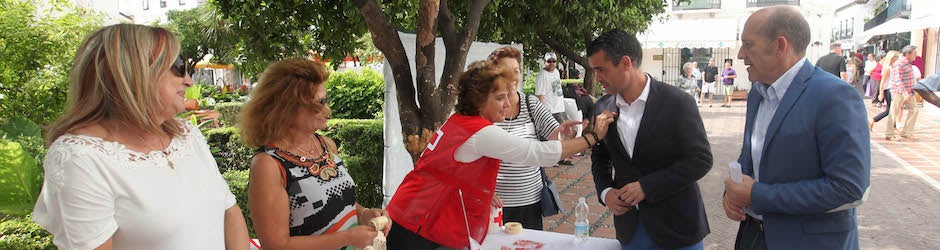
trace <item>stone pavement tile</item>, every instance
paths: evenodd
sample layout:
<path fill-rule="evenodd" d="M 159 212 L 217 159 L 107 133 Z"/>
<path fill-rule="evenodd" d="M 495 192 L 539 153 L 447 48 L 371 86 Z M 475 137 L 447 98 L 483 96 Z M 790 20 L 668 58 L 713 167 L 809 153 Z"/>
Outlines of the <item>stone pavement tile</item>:
<path fill-rule="evenodd" d="M 616 233 L 615 228 L 606 226 L 602 226 L 604 227 L 598 227 L 594 229 L 595 230 L 591 232 L 591 236 L 595 237 L 606 238 L 616 238 Z"/>

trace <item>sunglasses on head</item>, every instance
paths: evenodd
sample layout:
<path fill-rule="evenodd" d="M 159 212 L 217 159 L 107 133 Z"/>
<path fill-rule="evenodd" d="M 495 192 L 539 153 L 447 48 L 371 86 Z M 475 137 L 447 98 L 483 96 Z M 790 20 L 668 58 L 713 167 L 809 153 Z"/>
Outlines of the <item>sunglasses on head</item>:
<path fill-rule="evenodd" d="M 185 77 L 188 73 L 191 77 L 194 72 L 194 68 L 189 67 L 189 66 L 181 55 L 174 62 L 171 66 L 171 71 L 176 75 L 180 77 Z"/>

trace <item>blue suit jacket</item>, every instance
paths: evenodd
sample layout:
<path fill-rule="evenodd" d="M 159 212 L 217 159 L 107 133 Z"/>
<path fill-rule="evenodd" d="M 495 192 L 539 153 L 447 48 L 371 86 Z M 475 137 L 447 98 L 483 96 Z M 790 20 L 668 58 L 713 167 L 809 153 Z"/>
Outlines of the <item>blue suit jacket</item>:
<path fill-rule="evenodd" d="M 870 136 L 867 126 L 867 114 L 862 99 L 855 89 L 843 81 L 805 61 L 784 96 L 768 127 L 768 131 L 763 147 L 759 180 L 752 188 L 752 207 L 757 214 L 763 215 L 766 239 L 769 249 L 859 249 L 856 212 L 855 208 L 834 212 L 826 212 L 845 204 L 860 200 L 868 187 L 870 174 Z M 751 153 L 751 137 L 758 108 L 762 99 L 755 85 L 750 91 L 747 101 L 747 113 L 743 146 L 739 159 L 744 173 L 753 177 L 753 163 Z"/>

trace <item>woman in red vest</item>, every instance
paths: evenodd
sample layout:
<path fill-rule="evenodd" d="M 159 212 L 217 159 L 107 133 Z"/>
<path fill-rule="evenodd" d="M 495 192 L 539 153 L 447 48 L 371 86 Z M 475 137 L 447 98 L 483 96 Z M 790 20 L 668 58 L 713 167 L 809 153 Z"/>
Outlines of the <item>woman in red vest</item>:
<path fill-rule="evenodd" d="M 456 111 L 441 127 L 432 138 L 411 172 L 404 179 L 386 209 L 393 222 L 387 243 L 388 249 L 414 249 L 463 248 L 481 243 L 486 235 L 498 168 L 501 160 L 530 165 L 549 165 L 589 148 L 606 135 L 607 129 L 615 114 L 607 111 L 597 116 L 593 133 L 587 133 L 583 137 L 557 141 L 534 141 L 511 135 L 492 123 L 504 120 L 509 106 L 507 95 L 512 92 L 511 83 L 518 80 L 518 72 L 488 61 L 479 61 L 472 64 L 459 78 Z"/>

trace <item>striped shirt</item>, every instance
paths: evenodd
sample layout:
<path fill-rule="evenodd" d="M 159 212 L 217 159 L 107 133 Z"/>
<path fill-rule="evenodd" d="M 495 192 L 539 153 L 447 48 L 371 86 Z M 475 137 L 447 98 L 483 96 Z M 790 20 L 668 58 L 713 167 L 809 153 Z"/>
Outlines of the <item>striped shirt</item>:
<path fill-rule="evenodd" d="M 534 204 L 540 200 L 540 193 L 542 186 L 540 168 L 531 166 L 521 165 L 501 160 L 501 166 L 498 172 L 495 192 L 503 202 L 505 207 L 519 207 Z M 543 138 L 547 138 L 559 125 L 552 115 L 549 109 L 540 103 L 536 96 L 519 94 L 519 115 L 514 118 L 507 118 L 502 122 L 494 123 L 499 127 L 505 130 L 510 134 L 532 140 L 538 140 L 537 134 Z M 529 113 L 530 108 L 533 114 Z"/>

